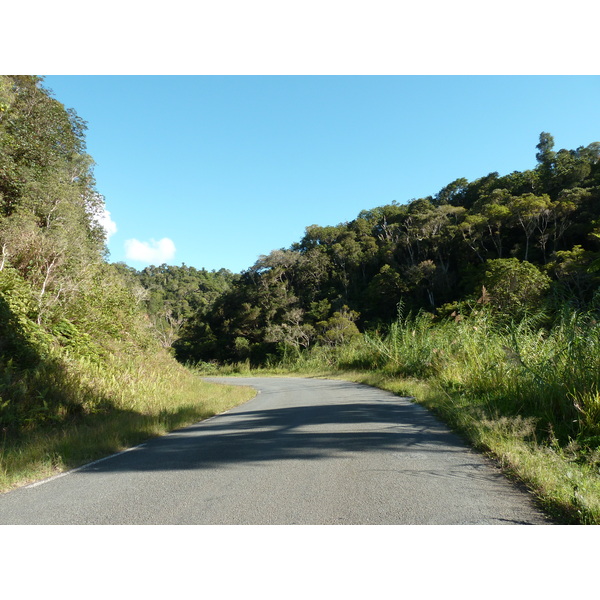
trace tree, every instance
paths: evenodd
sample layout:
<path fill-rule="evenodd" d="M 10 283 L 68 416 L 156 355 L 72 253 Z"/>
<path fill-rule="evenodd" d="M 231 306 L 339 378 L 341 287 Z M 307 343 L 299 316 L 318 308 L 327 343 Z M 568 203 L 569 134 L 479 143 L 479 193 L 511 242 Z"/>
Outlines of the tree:
<path fill-rule="evenodd" d="M 536 230 L 540 231 L 540 236 L 544 236 L 551 216 L 551 202 L 550 197 L 546 194 L 537 197 L 535 194 L 528 193 L 517 197 L 513 197 L 508 201 L 508 206 L 515 221 L 522 228 L 525 235 L 525 249 L 523 258 L 526 262 L 529 258 L 530 241 Z M 545 240 L 542 245 L 545 249 Z"/>
<path fill-rule="evenodd" d="M 582 308 L 592 300 L 594 292 L 598 289 L 599 279 L 594 267 L 594 261 L 598 259 L 598 254 L 584 249 L 581 245 L 575 245 L 571 250 L 556 251 L 554 260 L 548 266 L 548 271 L 554 275 L 556 286 L 561 292 L 566 292 L 569 301 Z"/>
<path fill-rule="evenodd" d="M 539 137 L 539 142 L 535 147 L 539 150 L 536 154 L 536 159 L 541 166 L 549 170 L 553 169 L 552 168 L 557 154 L 553 151 L 554 143 L 554 139 L 552 135 L 546 132 L 542 132 Z"/>
<path fill-rule="evenodd" d="M 473 214 L 467 214 L 461 223 L 459 229 L 466 244 L 475 254 L 480 261 L 484 263 L 487 252 L 486 241 L 487 243 L 486 231 L 488 224 L 486 217 L 480 214 L 475 213 Z"/>
<path fill-rule="evenodd" d="M 443 188 L 436 194 L 435 199 L 437 204 L 447 204 L 455 206 L 461 206 L 463 198 L 469 182 L 466 178 L 460 178 L 455 180 Z"/>
<path fill-rule="evenodd" d="M 539 309 L 546 293 L 549 289 L 551 281 L 549 277 L 543 273 L 531 263 L 513 258 L 508 259 L 496 259 L 487 261 L 483 284 L 490 298 L 490 304 L 501 313 L 507 316 L 521 317 L 525 312 Z"/>
<path fill-rule="evenodd" d="M 95 182 L 92 173 L 93 161 L 85 152 L 85 124 L 73 111 L 67 110 L 44 89 L 41 78 L 30 76 L 1 76 L 0 103 L 3 107 L 0 127 L 0 230 L 3 264 L 10 263 L 35 287 L 38 298 L 38 321 L 45 319 L 54 307 L 63 309 L 79 288 L 82 272 L 90 265 L 100 263 L 105 252 L 104 239 L 100 226 L 94 222 L 94 214 L 103 207 L 103 199 L 94 189 Z"/>
<path fill-rule="evenodd" d="M 327 345 L 336 346 L 346 343 L 359 336 L 360 333 L 355 323 L 359 316 L 357 312 L 351 310 L 345 305 L 341 311 L 336 311 L 328 320 L 318 323 L 317 325 L 321 332 L 319 339 Z"/>
<path fill-rule="evenodd" d="M 271 324 L 267 327 L 265 334 L 265 341 L 281 344 L 285 353 L 288 347 L 293 349 L 297 355 L 302 348 L 308 348 L 316 335 L 315 327 L 308 323 L 304 323 L 304 311 L 297 307 L 289 310 L 284 314 L 281 323 Z"/>
<path fill-rule="evenodd" d="M 378 273 L 371 281 L 366 291 L 367 303 L 370 309 L 370 314 L 373 315 L 374 320 L 383 319 L 393 319 L 397 311 L 397 307 L 402 298 L 402 294 L 408 292 L 409 288 L 407 284 L 403 279 L 400 273 L 388 264 L 384 264 Z"/>

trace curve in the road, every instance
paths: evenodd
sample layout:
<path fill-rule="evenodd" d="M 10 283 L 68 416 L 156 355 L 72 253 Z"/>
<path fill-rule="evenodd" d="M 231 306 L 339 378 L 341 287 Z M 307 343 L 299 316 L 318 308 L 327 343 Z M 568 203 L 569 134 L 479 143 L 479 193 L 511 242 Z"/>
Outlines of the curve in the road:
<path fill-rule="evenodd" d="M 132 450 L 89 465 L 60 478 L 0 495 L 0 524 L 31 524 L 543 524 L 549 522 L 534 506 L 530 496 L 510 483 L 490 461 L 470 449 L 424 408 L 385 391 L 344 381 L 292 378 L 208 378 L 214 382 L 254 386 L 260 393 L 252 400 L 221 415 L 152 440 Z"/>

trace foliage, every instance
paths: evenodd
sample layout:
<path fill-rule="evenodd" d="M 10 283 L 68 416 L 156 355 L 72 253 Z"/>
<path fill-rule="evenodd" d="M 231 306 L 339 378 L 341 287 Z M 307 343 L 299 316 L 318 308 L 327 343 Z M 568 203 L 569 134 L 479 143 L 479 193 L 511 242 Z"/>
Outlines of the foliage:
<path fill-rule="evenodd" d="M 570 151 L 553 149 L 553 136 L 542 131 L 536 153 L 537 165 L 531 170 L 500 176 L 496 171 L 474 181 L 458 178 L 434 196 L 412 200 L 404 205 L 394 203 L 361 212 L 355 220 L 333 226 L 309 225 L 303 238 L 288 249 L 275 250 L 240 275 L 213 304 L 196 308 L 182 323 L 180 340 L 174 344 L 177 357 L 184 362 L 236 362 L 243 356 L 256 365 L 317 344 L 336 344 L 334 332 L 340 329 L 342 312 L 360 315 L 347 328 L 355 333 L 384 329 L 394 322 L 399 303 L 412 312 L 426 311 L 439 315 L 448 314 L 448 307 L 469 312 L 479 301 L 487 303 L 508 320 L 520 319 L 544 306 L 550 323 L 566 303 L 578 309 L 590 308 L 600 277 L 600 142 Z"/>
<path fill-rule="evenodd" d="M 335 346 L 350 342 L 360 336 L 360 333 L 354 322 L 360 315 L 354 311 L 350 311 L 347 306 L 344 306 L 341 311 L 336 311 L 328 320 L 317 323 L 317 326 L 322 332 L 319 338 L 324 343 Z"/>
<path fill-rule="evenodd" d="M 183 324 L 198 311 L 210 309 L 217 298 L 230 288 L 237 276 L 224 268 L 217 271 L 209 271 L 186 266 L 173 266 L 164 264 L 157 267 L 153 265 L 145 268 L 139 272 L 123 263 L 117 263 L 112 266 L 123 276 L 140 307 L 147 313 L 154 334 L 163 348 L 171 348 L 179 338 Z"/>
<path fill-rule="evenodd" d="M 513 258 L 509 259 L 495 259 L 487 261 L 483 284 L 487 294 L 487 301 L 502 314 L 515 318 L 522 317 L 528 310 L 537 312 L 540 308 L 543 299 L 550 287 L 551 279 L 529 262 Z"/>
<path fill-rule="evenodd" d="M 44 86 L 42 78 L 31 76 L 0 76 L 0 428 L 7 444 L 17 443 L 44 430 L 73 426 L 85 422 L 97 414 L 120 410 L 123 390 L 129 386 L 142 390 L 144 373 L 129 372 L 127 364 L 151 362 L 153 356 L 162 355 L 138 291 L 127 269 L 106 263 L 105 235 L 98 218 L 104 209 L 104 200 L 95 187 L 92 158 L 85 151 L 85 124 L 73 110 L 65 109 Z M 180 283 L 176 291 L 166 298 L 154 299 L 155 305 L 168 304 L 174 294 L 176 303 L 189 298 L 189 288 Z M 211 277 L 204 273 L 209 296 L 218 294 L 229 277 Z M 165 358 L 155 376 L 168 378 L 169 369 L 178 366 Z M 176 272 L 181 282 L 189 270 L 183 268 Z M 153 271 L 142 276 L 152 279 Z M 192 304 L 185 316 L 197 306 Z"/>

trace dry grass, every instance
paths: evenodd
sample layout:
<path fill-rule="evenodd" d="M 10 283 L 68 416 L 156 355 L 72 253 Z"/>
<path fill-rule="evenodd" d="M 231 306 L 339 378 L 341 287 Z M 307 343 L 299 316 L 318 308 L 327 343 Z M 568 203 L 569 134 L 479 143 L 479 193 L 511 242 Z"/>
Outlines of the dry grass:
<path fill-rule="evenodd" d="M 117 355 L 107 364 L 94 364 L 74 359 L 69 369 L 70 393 L 79 393 L 85 398 L 83 414 L 68 420 L 59 426 L 38 427 L 10 439 L 5 432 L 0 432 L 0 492 L 45 478 L 132 446 L 154 436 L 158 436 L 225 411 L 252 398 L 256 392 L 249 388 L 217 385 L 203 382 L 198 375 L 175 362 L 170 356 L 162 353 L 146 353 L 126 357 Z"/>

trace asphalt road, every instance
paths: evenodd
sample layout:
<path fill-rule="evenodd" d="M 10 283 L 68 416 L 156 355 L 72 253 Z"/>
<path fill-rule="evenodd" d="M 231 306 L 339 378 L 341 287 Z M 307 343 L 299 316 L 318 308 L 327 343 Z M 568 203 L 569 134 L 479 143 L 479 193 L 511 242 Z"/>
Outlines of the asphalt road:
<path fill-rule="evenodd" d="M 548 522 L 534 507 L 528 495 L 506 480 L 492 463 L 468 447 L 422 407 L 384 391 L 343 381 L 289 378 L 209 378 L 213 381 L 252 386 L 260 391 L 254 399 L 223 414 L 58 477 L 0 495 L 0 524 L 489 524 L 543 524 Z"/>

